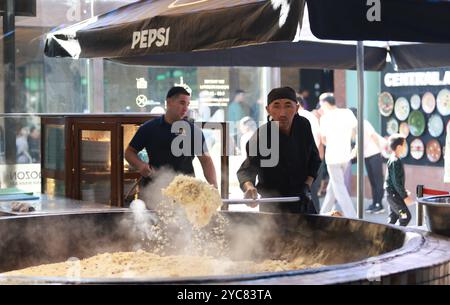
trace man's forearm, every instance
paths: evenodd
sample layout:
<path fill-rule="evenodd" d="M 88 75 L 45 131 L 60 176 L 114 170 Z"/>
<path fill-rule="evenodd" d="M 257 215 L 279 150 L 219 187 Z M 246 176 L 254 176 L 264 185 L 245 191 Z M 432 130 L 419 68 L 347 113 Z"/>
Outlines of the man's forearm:
<path fill-rule="evenodd" d="M 147 164 L 139 158 L 136 151 L 133 149 L 129 147 L 128 146 L 125 152 L 125 158 L 130 165 L 137 169 L 139 169 L 143 164 Z"/>
<path fill-rule="evenodd" d="M 217 188 L 218 188 L 217 181 L 216 173 L 213 161 L 212 161 L 211 157 L 207 156 L 204 156 L 199 158 L 203 171 L 205 177 L 208 182 L 209 183 Z"/>

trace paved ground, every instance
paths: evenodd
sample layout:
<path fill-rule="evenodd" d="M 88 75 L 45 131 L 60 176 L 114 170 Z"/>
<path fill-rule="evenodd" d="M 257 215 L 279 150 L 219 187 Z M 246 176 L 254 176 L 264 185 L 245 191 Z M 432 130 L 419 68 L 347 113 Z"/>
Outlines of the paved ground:
<path fill-rule="evenodd" d="M 385 223 L 387 222 L 387 218 L 389 214 L 388 204 L 386 200 L 384 198 L 383 203 L 383 205 L 385 209 L 384 213 L 376 214 L 372 214 L 364 213 L 364 219 L 370 221 L 381 223 Z M 411 226 L 415 226 L 416 224 L 416 206 L 415 204 L 411 206 L 409 206 L 409 209 L 411 213 L 412 218 L 410 223 L 408 224 Z M 364 207 L 365 210 L 371 203 L 371 200 L 365 200 Z M 354 205 L 356 211 L 356 198 L 352 198 Z"/>

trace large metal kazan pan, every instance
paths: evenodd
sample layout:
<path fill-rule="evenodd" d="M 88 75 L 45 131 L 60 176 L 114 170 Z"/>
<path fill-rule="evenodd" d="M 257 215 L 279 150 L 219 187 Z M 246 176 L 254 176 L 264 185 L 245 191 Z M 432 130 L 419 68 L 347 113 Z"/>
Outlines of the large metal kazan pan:
<path fill-rule="evenodd" d="M 430 250 L 423 246 L 428 237 L 418 232 L 410 232 L 390 226 L 343 218 L 289 214 L 221 212 L 228 221 L 224 235 L 230 242 L 229 256 L 236 260 L 282 259 L 288 260 L 302 255 L 308 262 L 328 265 L 320 268 L 255 274 L 182 278 L 153 278 L 83 279 L 29 277 L 17 278 L 0 276 L 0 283 L 133 283 L 262 283 L 307 284 L 356 283 L 370 281 L 374 265 L 380 269 L 376 276 L 386 280 L 410 268 L 423 268 L 426 264 L 426 258 L 420 251 L 426 251 L 427 255 L 440 247 L 448 247 L 450 243 L 442 241 Z M 138 237 L 133 233 L 133 214 L 126 212 L 110 211 L 104 212 L 2 217 L 0 219 L 0 273 L 36 265 L 66 261 L 70 257 L 84 258 L 104 252 L 127 251 L 134 251 Z M 242 247 L 250 241 L 256 241 L 255 246 Z M 410 256 L 420 254 L 420 260 L 415 261 Z M 439 259 L 443 260 L 450 259 L 440 253 Z"/>

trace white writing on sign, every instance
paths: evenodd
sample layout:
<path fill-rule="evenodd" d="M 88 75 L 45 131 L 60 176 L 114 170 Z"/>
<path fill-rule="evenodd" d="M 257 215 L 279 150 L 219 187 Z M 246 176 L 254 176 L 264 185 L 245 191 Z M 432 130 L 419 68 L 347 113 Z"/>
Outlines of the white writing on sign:
<path fill-rule="evenodd" d="M 229 85 L 227 85 L 223 79 L 205 79 L 203 84 L 200 85 L 200 89 L 203 90 L 229 90 Z"/>
<path fill-rule="evenodd" d="M 227 97 L 229 90 L 229 86 L 224 79 L 205 79 L 203 84 L 198 87 L 203 91 L 210 102 L 219 103 L 221 104 L 216 104 L 216 106 L 226 106 L 230 99 Z"/>
<path fill-rule="evenodd" d="M 381 20 L 381 4 L 380 0 L 367 0 L 367 6 L 371 6 L 370 7 L 367 12 L 366 17 L 369 22 L 376 22 L 374 21 L 380 22 Z"/>
<path fill-rule="evenodd" d="M 25 191 L 40 192 L 41 188 L 41 166 L 37 163 L 32 164 L 26 164 L 4 165 L 0 165 L 0 184 L 2 188 L 9 187 L 17 187 Z"/>
<path fill-rule="evenodd" d="M 225 80 L 221 79 L 205 79 L 204 82 L 206 84 L 225 84 Z"/>
<path fill-rule="evenodd" d="M 229 88 L 229 86 L 227 85 L 200 85 L 200 89 L 202 90 L 215 89 L 224 90 L 228 90 Z"/>
<path fill-rule="evenodd" d="M 132 42 L 131 49 L 135 49 L 135 47 L 141 48 L 149 48 L 155 45 L 157 47 L 167 46 L 169 43 L 170 26 L 166 28 L 150 29 L 139 31 L 133 32 Z"/>
<path fill-rule="evenodd" d="M 148 84 L 146 80 L 144 79 L 146 78 L 140 78 L 136 79 L 137 81 L 137 89 L 147 89 Z"/>
<path fill-rule="evenodd" d="M 450 71 L 446 71 L 441 79 L 441 73 L 438 71 L 433 71 L 431 72 L 417 72 L 395 73 L 387 73 L 384 77 L 384 83 L 386 87 L 398 87 L 421 86 L 441 86 L 450 85 Z"/>

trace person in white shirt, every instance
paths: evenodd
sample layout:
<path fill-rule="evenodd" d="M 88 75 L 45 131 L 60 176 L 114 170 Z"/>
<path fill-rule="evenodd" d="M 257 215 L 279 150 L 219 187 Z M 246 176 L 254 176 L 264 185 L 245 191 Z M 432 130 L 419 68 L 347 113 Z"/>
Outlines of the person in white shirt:
<path fill-rule="evenodd" d="M 345 185 L 345 180 L 344 175 L 352 156 L 351 142 L 353 137 L 356 132 L 357 123 L 357 119 L 349 109 L 343 109 L 337 108 L 334 96 L 329 95 L 320 100 L 320 104 L 324 114 L 320 120 L 320 129 L 321 141 L 326 147 L 325 154 L 325 158 L 330 179 L 327 189 L 327 192 L 322 205 L 321 214 L 329 213 L 337 200 L 345 217 L 356 218 L 356 213 L 348 191 Z"/>
<path fill-rule="evenodd" d="M 300 97 L 297 98 L 297 99 L 299 103 L 299 107 L 298 114 L 301 116 L 306 118 L 309 122 L 311 126 L 311 128 L 315 143 L 318 149 L 319 149 L 320 145 L 320 130 L 319 119 L 311 112 L 307 110 L 305 110 L 304 105 L 304 100 Z"/>
<path fill-rule="evenodd" d="M 297 95 L 298 104 L 299 104 L 298 114 L 308 120 L 311 126 L 311 129 L 315 143 L 319 152 L 320 159 L 323 160 L 324 149 L 321 143 L 320 138 L 320 129 L 319 120 L 316 115 L 309 111 L 305 109 L 305 100 L 299 95 Z M 318 194 L 321 182 L 320 176 L 321 178 L 323 175 L 321 168 L 323 167 L 321 166 L 318 173 L 317 177 L 314 181 L 311 186 L 311 198 L 317 211 L 320 211 L 320 202 Z"/>
<path fill-rule="evenodd" d="M 381 153 L 382 147 L 381 139 L 385 140 L 377 133 L 372 125 L 368 120 L 364 120 L 364 152 L 363 150 L 365 164 L 372 192 L 372 203 L 366 210 L 367 213 L 373 213 L 377 214 L 385 212 L 382 202 L 384 191 L 383 185 L 384 181 L 383 168 L 383 161 Z M 356 108 L 350 108 L 356 117 L 357 117 L 357 112 Z M 357 144 L 352 155 L 356 158 Z"/>
<path fill-rule="evenodd" d="M 257 125 L 255 121 L 249 116 L 246 116 L 239 121 L 239 129 L 241 134 L 240 141 L 240 153 L 245 157 L 247 157 L 247 153 L 245 148 L 247 143 L 253 135 L 254 133 L 257 129 Z"/>

